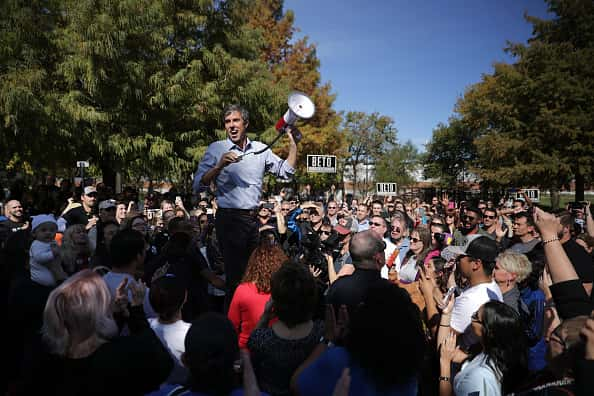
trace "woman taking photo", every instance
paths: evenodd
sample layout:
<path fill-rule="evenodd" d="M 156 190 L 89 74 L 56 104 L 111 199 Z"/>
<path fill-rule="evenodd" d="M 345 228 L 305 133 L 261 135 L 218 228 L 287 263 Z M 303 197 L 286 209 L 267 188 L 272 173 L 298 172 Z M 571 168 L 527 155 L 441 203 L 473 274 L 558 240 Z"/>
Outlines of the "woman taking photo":
<path fill-rule="evenodd" d="M 440 323 L 440 339 L 444 338 L 440 345 L 440 373 L 439 382 L 440 396 L 456 395 L 461 396 L 473 395 L 482 396 L 500 396 L 513 392 L 526 377 L 528 372 L 527 365 L 527 348 L 524 331 L 519 315 L 510 307 L 502 302 L 492 301 L 485 303 L 472 315 L 471 322 L 472 331 L 480 340 L 481 352 L 473 358 L 462 365 L 461 371 L 451 378 L 451 362 L 460 363 L 467 360 L 468 356 L 456 346 L 456 337 L 455 333 L 443 334 L 449 331 L 449 313 L 453 307 L 453 297 L 445 310 Z"/>

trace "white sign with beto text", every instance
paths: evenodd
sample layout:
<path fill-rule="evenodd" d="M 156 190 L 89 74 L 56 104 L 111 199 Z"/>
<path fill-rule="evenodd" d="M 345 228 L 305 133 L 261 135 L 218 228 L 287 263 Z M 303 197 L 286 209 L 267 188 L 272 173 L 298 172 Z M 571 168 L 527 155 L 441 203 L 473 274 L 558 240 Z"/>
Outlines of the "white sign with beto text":
<path fill-rule="evenodd" d="M 397 193 L 397 183 L 376 183 L 376 195 L 381 196 L 387 196 L 396 195 Z"/>
<path fill-rule="evenodd" d="M 336 173 L 336 156 L 332 155 L 307 155 L 307 173 Z"/>

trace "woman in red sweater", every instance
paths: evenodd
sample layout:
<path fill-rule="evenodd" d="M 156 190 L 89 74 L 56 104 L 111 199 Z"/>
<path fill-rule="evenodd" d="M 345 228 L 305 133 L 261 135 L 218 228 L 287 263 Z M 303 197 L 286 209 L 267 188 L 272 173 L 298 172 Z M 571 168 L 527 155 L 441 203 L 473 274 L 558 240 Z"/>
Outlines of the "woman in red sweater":
<path fill-rule="evenodd" d="M 231 301 L 228 313 L 228 317 L 233 324 L 239 336 L 239 347 L 245 349 L 250 335 L 257 324 L 259 319 L 263 312 L 266 304 L 270 297 L 270 283 L 272 274 L 278 270 L 287 258 L 283 251 L 276 243 L 274 239 L 263 236 L 258 247 L 254 251 L 250 257 L 247 266 L 242 282 L 237 288 Z"/>

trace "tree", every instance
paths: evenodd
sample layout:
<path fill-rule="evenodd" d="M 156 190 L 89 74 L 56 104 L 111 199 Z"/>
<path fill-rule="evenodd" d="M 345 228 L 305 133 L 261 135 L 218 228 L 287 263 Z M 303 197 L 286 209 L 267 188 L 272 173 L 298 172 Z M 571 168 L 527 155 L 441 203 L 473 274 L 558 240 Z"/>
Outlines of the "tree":
<path fill-rule="evenodd" d="M 375 165 L 375 180 L 378 182 L 396 182 L 398 186 L 405 186 L 413 184 L 415 180 L 414 174 L 417 170 L 420 163 L 421 157 L 417 149 L 410 140 L 403 144 L 398 144 L 384 154 L 380 156 Z"/>
<path fill-rule="evenodd" d="M 339 132 L 340 116 L 332 108 L 335 97 L 331 92 L 331 87 L 329 83 L 322 84 L 319 70 L 320 62 L 317 56 L 315 45 L 309 43 L 308 36 L 295 40 L 294 13 L 289 10 L 284 13 L 282 0 L 255 0 L 247 2 L 248 26 L 261 32 L 264 39 L 261 46 L 260 59 L 264 61 L 273 75 L 276 84 L 286 87 L 288 93 L 292 90 L 302 91 L 311 97 L 316 107 L 316 112 L 313 118 L 300 127 L 304 139 L 299 143 L 298 180 L 302 183 L 308 183 L 319 187 L 328 182 L 328 177 L 324 175 L 306 173 L 306 154 L 323 154 L 344 157 L 346 153 L 346 142 L 343 135 Z M 288 145 L 275 149 L 282 157 L 288 154 Z M 262 137 L 271 140 L 276 133 L 271 127 Z M 284 111 L 275 116 L 280 117 Z"/>
<path fill-rule="evenodd" d="M 367 114 L 362 112 L 348 112 L 345 117 L 342 131 L 348 143 L 348 152 L 350 156 L 346 158 L 345 163 L 353 172 L 353 178 L 354 182 L 353 189 L 355 193 L 361 191 L 357 166 L 364 163 L 366 167 L 377 163 L 384 153 L 393 150 L 396 144 L 396 135 L 397 131 L 393 124 L 393 120 L 389 117 L 383 116 L 378 113 Z"/>
<path fill-rule="evenodd" d="M 432 139 L 426 147 L 426 152 L 423 163 L 424 167 L 424 174 L 426 178 L 436 178 L 442 186 L 456 186 L 460 180 L 464 182 L 466 173 L 468 172 L 473 161 L 476 157 L 476 149 L 473 143 L 476 136 L 474 130 L 467 125 L 460 119 L 451 117 L 448 124 L 439 124 L 433 131 Z"/>
<path fill-rule="evenodd" d="M 2 141 L 11 139 L 9 132 L 18 131 L 26 142 L 31 141 L 28 157 L 48 159 L 54 145 L 77 159 L 89 159 L 101 168 L 106 184 L 113 184 L 116 170 L 150 176 L 172 176 L 181 179 L 193 169 L 209 143 L 217 139 L 217 130 L 222 124 L 222 109 L 227 103 L 240 102 L 251 110 L 251 130 L 260 132 L 273 123 L 282 109 L 286 90 L 275 84 L 267 65 L 259 59 L 260 33 L 249 28 L 239 9 L 244 6 L 241 0 L 223 2 L 194 0 L 183 2 L 164 2 L 157 0 L 143 0 L 128 2 L 58 0 L 33 3 L 29 8 L 14 0 L 0 18 L 2 31 L 10 33 L 3 37 L 0 46 L 6 56 L 0 76 L 4 83 L 0 89 L 0 107 L 4 119 Z M 30 27 L 35 34 L 20 44 Z M 36 140 L 31 138 L 40 133 L 48 138 Z M 29 75 L 20 75 L 23 62 Z M 41 144 L 52 142 L 48 146 L 30 147 L 37 142 Z"/>
<path fill-rule="evenodd" d="M 576 181 L 576 200 L 583 199 L 584 181 L 592 178 L 594 141 L 594 72 L 591 66 L 594 61 L 594 3 L 587 1 L 548 0 L 549 10 L 557 15 L 554 19 L 547 21 L 526 17 L 534 26 L 534 36 L 527 45 L 511 44 L 507 50 L 518 60 L 513 64 L 495 64 L 494 73 L 483 76 L 481 81 L 469 88 L 456 105 L 457 119 L 473 132 L 472 139 L 476 152 L 471 169 L 487 184 L 503 186 L 537 186 L 551 190 L 553 207 L 558 206 L 558 190 L 573 177 Z"/>

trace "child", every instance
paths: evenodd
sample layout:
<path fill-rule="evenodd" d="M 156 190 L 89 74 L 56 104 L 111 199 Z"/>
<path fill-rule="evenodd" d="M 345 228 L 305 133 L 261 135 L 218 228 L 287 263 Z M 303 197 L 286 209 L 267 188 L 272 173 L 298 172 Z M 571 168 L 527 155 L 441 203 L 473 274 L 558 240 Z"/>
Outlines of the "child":
<path fill-rule="evenodd" d="M 32 233 L 34 240 L 30 248 L 30 268 L 31 280 L 41 285 L 49 287 L 53 287 L 68 277 L 61 267 L 61 261 L 60 250 L 54 239 L 57 231 L 57 222 L 52 215 L 39 215 L 33 217 L 32 224 Z"/>
<path fill-rule="evenodd" d="M 181 355 L 185 352 L 184 341 L 187 333 L 190 327 L 190 323 L 187 323 L 182 320 L 182 307 L 186 301 L 187 297 L 187 293 L 184 284 L 174 275 L 169 273 L 156 277 L 152 282 L 149 294 L 150 303 L 158 315 L 158 318 L 149 318 L 149 324 L 174 359 L 175 365 L 166 383 L 185 383 L 188 375 L 188 371 L 183 365 L 181 361 Z"/>

